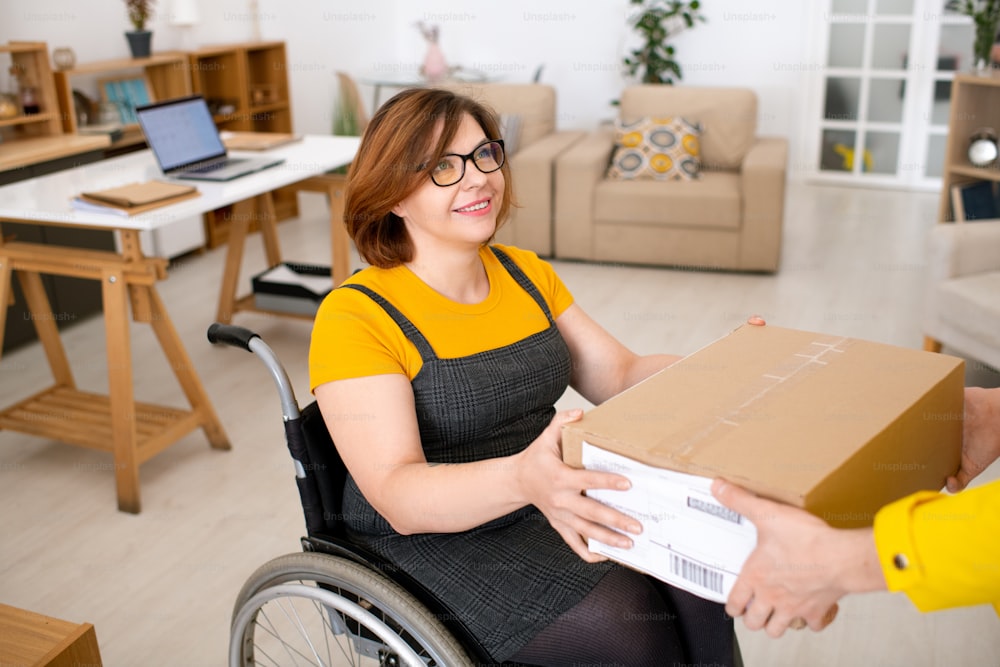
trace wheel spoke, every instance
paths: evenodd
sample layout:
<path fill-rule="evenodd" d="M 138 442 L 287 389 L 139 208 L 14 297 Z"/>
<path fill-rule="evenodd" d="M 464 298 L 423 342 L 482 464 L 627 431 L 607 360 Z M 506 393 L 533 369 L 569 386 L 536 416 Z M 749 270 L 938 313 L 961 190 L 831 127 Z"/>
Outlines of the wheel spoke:
<path fill-rule="evenodd" d="M 282 556 L 259 568 L 244 585 L 234 610 L 230 648 L 230 667 L 302 665 L 325 667 L 372 667 L 376 665 L 399 665 L 457 667 L 471 664 L 464 650 L 436 619 L 409 594 L 377 572 L 353 562 L 322 554 L 305 553 Z"/>

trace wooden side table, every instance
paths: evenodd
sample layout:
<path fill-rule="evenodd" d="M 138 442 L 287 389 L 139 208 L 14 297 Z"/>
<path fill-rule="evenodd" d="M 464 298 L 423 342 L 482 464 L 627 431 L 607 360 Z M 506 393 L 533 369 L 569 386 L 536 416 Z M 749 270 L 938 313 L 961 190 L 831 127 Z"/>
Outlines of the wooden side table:
<path fill-rule="evenodd" d="M 0 665 L 22 665 L 36 667 L 101 667 L 102 663 L 93 624 L 87 623 L 78 624 L 53 618 L 0 603 Z"/>

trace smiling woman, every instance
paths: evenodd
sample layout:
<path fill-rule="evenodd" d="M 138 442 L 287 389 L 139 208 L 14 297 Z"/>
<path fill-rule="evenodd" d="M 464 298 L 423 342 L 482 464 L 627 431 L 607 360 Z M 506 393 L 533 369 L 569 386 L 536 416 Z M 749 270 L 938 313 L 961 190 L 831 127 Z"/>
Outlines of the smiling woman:
<path fill-rule="evenodd" d="M 491 244 L 511 205 L 510 171 L 494 113 L 471 99 L 443 89 L 406 89 L 384 104 L 371 120 L 348 176 L 344 220 L 361 256 L 371 264 L 329 294 L 317 311 L 310 350 L 310 384 L 348 474 L 342 506 L 350 537 L 381 556 L 434 592 L 495 660 L 548 665 L 582 663 L 651 664 L 690 662 L 731 665 L 737 656 L 732 623 L 716 605 L 609 562 L 587 549 L 589 538 L 628 549 L 642 528 L 637 521 L 584 495 L 584 489 L 625 489 L 630 482 L 618 474 L 569 468 L 560 457 L 561 427 L 581 416 L 580 409 L 557 413 L 554 406 L 569 386 L 596 404 L 674 362 L 675 356 L 633 354 L 582 311 L 551 266 L 529 250 Z"/>

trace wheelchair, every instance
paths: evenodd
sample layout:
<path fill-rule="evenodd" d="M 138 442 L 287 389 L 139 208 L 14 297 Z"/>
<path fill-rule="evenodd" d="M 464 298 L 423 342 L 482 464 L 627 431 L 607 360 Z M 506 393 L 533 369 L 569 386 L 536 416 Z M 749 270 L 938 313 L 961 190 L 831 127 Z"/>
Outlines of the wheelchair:
<path fill-rule="evenodd" d="M 208 330 L 209 342 L 241 348 L 257 355 L 269 369 L 280 396 L 287 445 L 294 464 L 296 482 L 305 518 L 306 536 L 301 539 L 302 552 L 280 556 L 259 567 L 244 584 L 235 602 L 231 625 L 229 657 L 230 667 L 254 665 L 363 665 L 425 667 L 463 667 L 492 662 L 487 653 L 459 619 L 427 589 L 388 562 L 348 541 L 340 503 L 347 473 L 314 400 L 300 412 L 287 374 L 271 348 L 256 334 L 243 327 L 213 323 Z"/>

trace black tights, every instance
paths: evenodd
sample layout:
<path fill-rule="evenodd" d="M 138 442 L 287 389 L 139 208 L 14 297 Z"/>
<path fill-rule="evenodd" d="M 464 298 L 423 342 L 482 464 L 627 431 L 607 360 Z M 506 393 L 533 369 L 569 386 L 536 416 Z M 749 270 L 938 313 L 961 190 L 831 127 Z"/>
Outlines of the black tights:
<path fill-rule="evenodd" d="M 728 667 L 734 664 L 735 638 L 732 619 L 725 614 L 723 605 L 708 601 L 626 568 L 614 568 L 581 601 L 543 629 L 513 656 L 512 662 L 551 667 L 571 667 L 575 665 L 596 664 L 612 667 L 680 667 L 692 664 Z"/>

